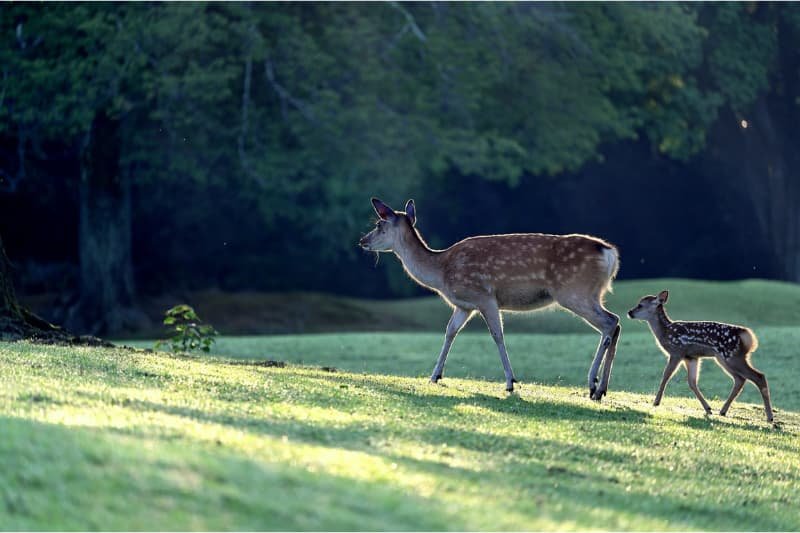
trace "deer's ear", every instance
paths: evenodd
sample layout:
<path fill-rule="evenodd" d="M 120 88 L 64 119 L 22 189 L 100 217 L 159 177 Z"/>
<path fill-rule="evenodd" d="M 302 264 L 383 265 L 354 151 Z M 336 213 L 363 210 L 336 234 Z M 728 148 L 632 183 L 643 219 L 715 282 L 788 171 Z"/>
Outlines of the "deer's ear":
<path fill-rule="evenodd" d="M 373 197 L 371 201 L 376 213 L 381 219 L 386 220 L 392 220 L 396 216 L 393 210 L 387 205 L 378 199 Z"/>
<path fill-rule="evenodd" d="M 659 293 L 658 298 L 659 303 L 663 304 L 667 302 L 669 295 L 668 290 L 664 290 Z"/>
<path fill-rule="evenodd" d="M 416 221 L 415 205 L 413 199 L 409 199 L 405 206 L 405 211 L 408 218 L 412 226 L 414 226 Z"/>

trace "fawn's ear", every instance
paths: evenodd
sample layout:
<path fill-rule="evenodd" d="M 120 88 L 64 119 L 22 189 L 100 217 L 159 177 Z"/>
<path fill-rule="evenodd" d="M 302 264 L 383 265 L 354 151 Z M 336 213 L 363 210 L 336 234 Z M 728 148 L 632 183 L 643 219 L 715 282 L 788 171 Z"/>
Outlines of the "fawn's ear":
<path fill-rule="evenodd" d="M 659 294 L 657 298 L 659 302 L 659 303 L 663 304 L 667 302 L 669 295 L 668 290 L 664 290 L 659 293 Z"/>
<path fill-rule="evenodd" d="M 383 220 L 393 220 L 396 216 L 393 210 L 389 206 L 385 204 L 377 198 L 373 197 L 371 201 L 377 215 Z"/>
<path fill-rule="evenodd" d="M 414 226 L 416 221 L 415 206 L 413 199 L 409 199 L 405 206 L 405 211 L 408 218 L 412 226 Z"/>

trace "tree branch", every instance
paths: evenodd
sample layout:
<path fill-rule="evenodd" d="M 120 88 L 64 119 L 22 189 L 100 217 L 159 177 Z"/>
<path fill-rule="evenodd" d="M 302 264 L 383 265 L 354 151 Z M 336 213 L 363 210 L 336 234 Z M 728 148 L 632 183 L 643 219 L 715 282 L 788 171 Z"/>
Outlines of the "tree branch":
<path fill-rule="evenodd" d="M 245 71 L 242 95 L 241 122 L 241 126 L 238 138 L 238 153 L 241 165 L 247 173 L 251 173 L 250 165 L 247 159 L 245 147 L 245 142 L 247 134 L 249 118 L 249 108 L 252 74 L 252 57 L 248 55 L 245 65 Z"/>
<path fill-rule="evenodd" d="M 312 110 L 303 102 L 295 98 L 276 80 L 273 65 L 271 59 L 267 58 L 264 63 L 265 73 L 268 81 L 273 89 L 278 94 L 282 101 L 290 103 L 294 107 L 308 120 L 313 123 L 317 123 L 317 120 Z"/>
<path fill-rule="evenodd" d="M 393 1 L 389 3 L 390 5 L 404 15 L 405 18 L 409 27 L 416 37 L 422 42 L 426 42 L 427 38 L 426 37 L 417 24 L 413 16 L 397 2 Z"/>

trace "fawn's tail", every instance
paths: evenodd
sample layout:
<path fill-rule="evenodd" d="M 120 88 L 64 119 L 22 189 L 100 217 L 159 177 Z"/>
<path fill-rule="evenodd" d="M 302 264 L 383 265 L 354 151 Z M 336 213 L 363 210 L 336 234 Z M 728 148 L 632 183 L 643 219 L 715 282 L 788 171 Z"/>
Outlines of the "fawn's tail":
<path fill-rule="evenodd" d="M 744 328 L 739 334 L 741 340 L 748 354 L 756 351 L 759 345 L 758 340 L 754 332 L 748 328 Z"/>

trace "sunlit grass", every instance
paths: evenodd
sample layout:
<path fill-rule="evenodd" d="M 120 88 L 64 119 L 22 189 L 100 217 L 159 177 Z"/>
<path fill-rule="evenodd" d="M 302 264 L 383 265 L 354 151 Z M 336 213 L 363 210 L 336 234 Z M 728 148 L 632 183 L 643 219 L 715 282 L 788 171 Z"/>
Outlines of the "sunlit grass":
<path fill-rule="evenodd" d="M 764 423 L 762 407 L 750 395 L 734 405 L 729 418 L 705 417 L 682 380 L 671 384 L 665 404 L 655 409 L 650 404 L 663 359 L 642 336 L 620 351 L 613 389 L 602 405 L 589 401 L 581 381 L 595 340 L 571 335 L 544 347 L 536 335 L 516 339 L 518 373 L 536 375 L 510 397 L 503 393 L 498 360 L 492 351 L 483 352 L 481 337 L 465 335 L 442 387 L 417 377 L 417 366 L 432 366 L 436 341 L 411 335 L 377 336 L 370 345 L 365 338 L 308 337 L 223 340 L 221 352 L 248 346 L 251 358 L 292 360 L 305 353 L 305 362 L 338 361 L 336 373 L 309 366 L 264 367 L 218 357 L 190 357 L 119 350 L 48 347 L 20 343 L 0 345 L 0 368 L 5 380 L 0 395 L 0 522 L 2 529 L 370 529 L 374 530 L 569 529 L 681 529 L 790 530 L 800 528 L 799 416 L 787 365 L 773 354 L 789 348 L 781 339 L 795 331 L 776 327 L 762 340 L 763 369 L 772 380 L 779 426 Z M 380 347 L 387 366 L 372 370 L 375 359 L 363 355 L 373 347 Z M 711 378 L 720 371 L 708 367 L 700 386 L 714 390 Z M 473 379 L 484 371 L 491 380 Z M 352 347 L 367 342 L 364 353 Z"/>

